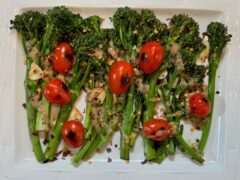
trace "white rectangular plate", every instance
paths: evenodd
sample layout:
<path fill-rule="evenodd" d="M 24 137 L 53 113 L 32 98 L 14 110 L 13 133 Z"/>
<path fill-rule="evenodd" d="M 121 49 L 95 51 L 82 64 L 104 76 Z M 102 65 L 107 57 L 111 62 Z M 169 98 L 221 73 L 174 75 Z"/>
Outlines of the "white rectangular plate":
<path fill-rule="evenodd" d="M 143 0 L 125 1 L 120 2 L 111 0 L 91 1 L 84 0 L 80 2 L 76 0 L 62 2 L 42 0 L 41 2 L 28 0 L 21 2 L 8 0 L 4 6 L 5 17 L 4 22 L 8 22 L 13 19 L 15 14 L 31 9 L 37 10 L 45 12 L 49 8 L 58 5 L 66 5 L 74 11 L 79 13 L 84 17 L 95 14 L 105 18 L 104 26 L 110 27 L 109 15 L 111 17 L 118 7 L 128 6 L 137 9 L 146 8 L 150 8 L 154 10 L 157 17 L 163 21 L 175 14 L 180 13 L 187 13 L 199 22 L 201 33 L 205 30 L 208 23 L 212 21 L 220 21 L 227 25 L 230 32 L 233 36 L 231 43 L 226 49 L 222 59 L 223 60 L 218 71 L 219 78 L 217 78 L 216 89 L 220 91 L 220 95 L 216 95 L 215 101 L 214 116 L 210 135 L 205 152 L 204 158 L 207 159 L 203 166 L 196 164 L 183 154 L 179 152 L 173 160 L 167 158 L 161 165 L 153 164 L 140 164 L 144 160 L 142 142 L 139 137 L 135 148 L 131 155 L 131 161 L 128 163 L 119 159 L 119 150 L 113 146 L 119 143 L 119 134 L 114 135 L 112 146 L 107 146 L 112 148 L 112 153 L 95 154 L 89 161 L 81 163 L 79 167 L 75 167 L 71 165 L 69 159 L 62 160 L 60 155 L 55 163 L 41 164 L 37 163 L 31 150 L 31 146 L 28 135 L 26 116 L 26 111 L 21 107 L 24 100 L 24 92 L 23 81 L 25 73 L 25 68 L 23 64 L 24 56 L 20 40 L 16 33 L 8 29 L 9 24 L 5 23 L 2 31 L 6 34 L 2 43 L 5 49 L 4 57 L 1 66 L 0 79 L 2 83 L 0 87 L 1 97 L 0 111 L 2 127 L 3 132 L 0 125 L 0 175 L 6 179 L 53 179 L 77 179 L 81 178 L 96 179 L 144 179 L 149 178 L 188 179 L 227 179 L 231 180 L 237 177 L 237 155 L 239 151 L 238 146 L 239 142 L 235 137 L 240 135 L 238 131 L 239 125 L 238 119 L 239 115 L 237 110 L 239 97 L 239 80 L 238 76 L 239 54 L 239 25 L 237 19 L 239 15 L 237 11 L 239 4 L 237 1 L 214 1 L 210 2 L 206 0 L 198 1 L 181 1 L 173 0 L 170 2 L 152 0 L 150 1 Z M 183 135 L 187 139 L 196 135 L 189 131 Z M 78 107 L 83 111 L 84 107 L 83 97 Z M 109 157 L 113 160 L 111 163 L 106 162 Z"/>

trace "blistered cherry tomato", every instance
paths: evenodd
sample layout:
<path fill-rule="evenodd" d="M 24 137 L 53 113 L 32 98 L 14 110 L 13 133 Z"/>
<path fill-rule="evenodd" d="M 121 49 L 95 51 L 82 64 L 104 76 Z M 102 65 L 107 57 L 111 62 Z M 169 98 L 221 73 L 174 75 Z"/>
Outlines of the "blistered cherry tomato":
<path fill-rule="evenodd" d="M 64 82 L 58 79 L 54 79 L 50 81 L 49 81 L 45 87 L 44 90 L 44 95 L 49 102 L 56 104 L 64 105 L 69 103 L 71 99 L 71 93 L 69 89 L 65 84 Z"/>
<path fill-rule="evenodd" d="M 144 132 L 145 136 L 153 140 L 158 141 L 162 141 L 170 137 L 171 137 L 171 128 L 170 124 L 166 121 L 162 119 L 151 119 L 153 120 L 149 120 L 144 123 Z"/>
<path fill-rule="evenodd" d="M 125 92 L 129 87 L 133 79 L 133 69 L 131 64 L 125 61 L 118 61 L 120 62 L 116 62 L 111 68 L 108 76 L 109 84 L 110 89 L 112 93 L 119 94 L 121 94 Z"/>
<path fill-rule="evenodd" d="M 71 120 L 64 122 L 64 123 L 61 130 L 61 135 L 64 141 L 69 147 L 74 148 L 80 147 L 84 142 L 84 127 L 80 121 L 76 120 Z"/>
<path fill-rule="evenodd" d="M 61 73 L 65 73 L 69 71 L 73 66 L 74 61 L 74 57 L 72 48 L 70 44 L 66 42 L 60 42 L 54 50 L 53 52 L 52 61 L 53 69 L 58 72 Z"/>
<path fill-rule="evenodd" d="M 140 70 L 145 74 L 150 74 L 156 70 L 162 64 L 164 56 L 164 47 L 160 44 L 156 42 L 149 42 L 145 44 L 140 48 L 139 59 Z"/>
<path fill-rule="evenodd" d="M 192 95 L 191 95 L 189 99 L 189 106 L 191 114 L 198 117 L 205 117 L 210 113 L 211 109 L 211 104 L 205 95 L 204 95 L 200 93 L 196 93 Z"/>

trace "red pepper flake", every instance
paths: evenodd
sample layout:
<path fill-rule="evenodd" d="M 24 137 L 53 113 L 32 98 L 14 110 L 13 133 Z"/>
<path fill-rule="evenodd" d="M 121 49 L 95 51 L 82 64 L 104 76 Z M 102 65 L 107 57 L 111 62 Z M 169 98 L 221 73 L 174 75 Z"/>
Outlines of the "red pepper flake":
<path fill-rule="evenodd" d="M 55 153 L 55 157 L 58 157 L 62 152 L 62 150 L 58 151 L 60 152 Z"/>
<path fill-rule="evenodd" d="M 101 151 L 99 148 L 97 149 L 96 150 L 97 153 L 101 153 Z"/>
<path fill-rule="evenodd" d="M 48 146 L 46 150 L 46 151 L 50 151 L 52 149 Z"/>
<path fill-rule="evenodd" d="M 90 161 L 89 159 L 88 164 L 91 165 L 92 163 L 91 159 Z"/>
<path fill-rule="evenodd" d="M 34 136 L 38 136 L 38 132 L 34 131 L 36 132 L 32 132 L 33 137 Z"/>

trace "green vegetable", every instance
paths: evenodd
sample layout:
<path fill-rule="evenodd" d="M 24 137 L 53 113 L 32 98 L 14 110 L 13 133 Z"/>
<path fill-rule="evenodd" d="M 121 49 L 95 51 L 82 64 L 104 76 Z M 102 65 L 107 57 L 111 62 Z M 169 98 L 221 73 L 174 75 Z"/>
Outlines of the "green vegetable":
<path fill-rule="evenodd" d="M 193 159 L 200 163 L 203 163 L 204 161 L 204 159 L 197 154 L 185 141 L 181 135 L 177 133 L 175 136 L 176 139 L 179 144 L 179 145 L 186 154 L 187 154 Z"/>
<path fill-rule="evenodd" d="M 26 105 L 28 122 L 28 126 L 30 138 L 32 143 L 33 151 L 37 160 L 40 162 L 43 162 L 45 158 L 41 147 L 38 135 L 35 131 L 36 119 L 37 113 L 36 109 L 31 102 L 30 97 L 36 95 L 38 86 L 38 81 L 33 81 L 29 79 L 28 73 L 33 62 L 39 65 L 39 57 L 37 56 L 34 57 L 29 54 L 29 48 L 34 49 L 38 52 L 40 52 L 42 45 L 42 41 L 46 19 L 45 21 L 45 15 L 38 12 L 33 11 L 29 11 L 20 15 L 16 15 L 14 20 L 10 21 L 11 25 L 11 29 L 14 29 L 21 34 L 22 42 L 23 47 L 27 62 L 26 67 L 26 73 L 24 82 L 26 101 Z M 26 44 L 29 43 L 29 45 Z"/>
<path fill-rule="evenodd" d="M 38 111 L 37 114 L 36 121 L 36 125 L 35 130 L 38 131 L 49 131 L 49 127 L 50 111 L 50 104 L 46 99 L 44 96 L 43 94 L 40 102 L 42 105 L 44 109 L 45 107 L 46 112 L 45 113 L 47 114 L 44 114 Z"/>
<path fill-rule="evenodd" d="M 185 14 L 174 15 L 170 20 L 169 25 L 162 22 L 157 18 L 152 10 L 144 9 L 139 11 L 126 7 L 119 8 L 111 18 L 114 27 L 109 29 L 101 29 L 102 19 L 96 15 L 83 19 L 80 15 L 72 12 L 65 6 L 59 6 L 48 10 L 46 15 L 31 10 L 15 16 L 15 19 L 10 21 L 11 27 L 21 34 L 22 42 L 26 58 L 26 74 L 24 82 L 29 133 L 34 153 L 39 162 L 53 159 L 61 139 L 61 131 L 62 125 L 68 118 L 74 104 L 84 86 L 86 90 L 105 86 L 106 94 L 103 104 L 92 100 L 87 100 L 85 123 L 85 142 L 78 152 L 72 158 L 72 163 L 76 165 L 83 159 L 91 157 L 93 153 L 104 148 L 121 123 L 120 131 L 121 135 L 120 144 L 120 159 L 130 160 L 130 151 L 133 147 L 140 130 L 141 124 L 154 117 L 156 103 L 155 99 L 162 100 L 166 108 L 165 113 L 168 121 L 174 124 L 173 136 L 161 142 L 157 142 L 143 136 L 145 160 L 156 162 L 160 164 L 168 155 L 175 155 L 177 146 L 193 159 L 200 163 L 205 161 L 197 152 L 203 152 L 210 130 L 214 106 L 215 82 L 216 74 L 224 47 L 230 40 L 231 36 L 224 25 L 218 22 L 211 22 L 203 36 L 208 36 L 210 47 L 205 47 L 199 34 L 199 25 L 193 18 Z M 52 70 L 48 62 L 56 45 L 63 41 L 69 42 L 73 48 L 75 58 L 72 70 L 64 74 L 66 82 L 72 93 L 72 98 L 69 104 L 61 106 L 54 129 L 50 129 L 51 138 L 43 154 L 37 131 L 49 131 L 49 122 L 44 122 L 43 114 L 34 107 L 31 98 L 38 93 L 37 89 L 42 89 L 46 79 L 31 81 L 27 75 L 33 62 L 40 66 L 42 70 Z M 182 136 L 184 128 L 180 123 L 181 118 L 190 115 L 186 108 L 186 98 L 184 94 L 201 90 L 207 70 L 209 75 L 208 90 L 208 97 L 211 102 L 211 111 L 204 126 L 202 135 L 198 149 L 194 149 L 188 145 Z M 118 96 L 112 94 L 107 84 L 107 75 L 112 65 L 113 60 L 117 61 L 109 51 L 109 47 L 115 51 L 119 59 L 129 61 L 134 68 L 134 80 L 140 79 L 143 83 L 148 85 L 148 90 L 143 92 L 137 87 L 141 85 L 133 81 L 127 92 Z M 138 54 L 141 45 L 153 41 L 163 44 L 165 51 L 164 63 L 151 75 L 144 75 L 139 71 Z M 197 65 L 197 58 L 205 49 L 209 50 L 209 66 Z M 42 95 L 39 102 L 46 108 L 48 117 L 51 104 Z M 159 78 L 163 70 L 167 72 L 166 77 Z M 53 71 L 53 78 L 57 77 L 57 72 Z"/>
<path fill-rule="evenodd" d="M 132 82 L 128 93 L 128 98 L 127 103 L 124 109 L 123 114 L 121 127 L 120 132 L 121 132 L 120 149 L 120 158 L 125 160 L 129 160 L 129 155 L 130 145 L 129 147 L 130 140 L 130 136 L 132 131 L 134 120 L 134 111 L 133 107 L 134 103 L 134 96 L 135 86 Z"/>
<path fill-rule="evenodd" d="M 69 9 L 64 6 L 58 6 L 51 9 L 49 9 L 46 16 L 46 23 L 45 32 L 43 38 L 43 44 L 42 51 L 41 55 L 42 59 L 51 54 L 56 44 L 60 41 L 67 39 L 67 37 L 71 35 L 75 32 L 79 32 L 83 30 L 84 26 L 83 20 L 81 16 L 77 14 L 72 13 Z"/>
<path fill-rule="evenodd" d="M 210 46 L 209 63 L 209 70 L 208 91 L 208 98 L 211 103 L 211 111 L 209 115 L 208 116 L 206 123 L 203 128 L 202 136 L 199 145 L 199 151 L 203 151 L 207 141 L 209 135 L 211 124 L 213 114 L 214 106 L 215 85 L 215 80 L 216 74 L 221 58 L 222 53 L 224 48 L 229 41 L 230 43 L 231 36 L 227 31 L 227 27 L 226 27 L 222 24 L 218 22 L 213 22 L 209 24 L 207 28 L 207 32 L 204 34 L 208 36 Z"/>

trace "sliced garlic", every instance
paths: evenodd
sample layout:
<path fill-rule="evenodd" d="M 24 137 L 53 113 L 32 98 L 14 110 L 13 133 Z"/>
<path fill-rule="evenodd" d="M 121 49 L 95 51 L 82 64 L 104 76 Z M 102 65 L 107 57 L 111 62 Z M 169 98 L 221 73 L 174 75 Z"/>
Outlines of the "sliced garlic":
<path fill-rule="evenodd" d="M 118 58 L 118 51 L 113 47 L 109 47 L 107 50 L 107 52 L 111 55 L 113 59 L 117 60 Z"/>
<path fill-rule="evenodd" d="M 28 74 L 29 74 L 29 79 L 32 80 L 37 80 L 42 78 L 43 76 L 43 72 L 41 68 L 35 63 L 32 63 Z"/>
<path fill-rule="evenodd" d="M 163 70 L 165 71 L 161 72 L 158 78 L 159 79 L 165 79 L 168 74 L 168 71 L 167 70 Z"/>
<path fill-rule="evenodd" d="M 172 56 L 176 56 L 177 52 L 179 51 L 179 47 L 178 44 L 174 43 L 171 43 L 169 49 L 170 53 Z"/>
<path fill-rule="evenodd" d="M 138 91 L 145 93 L 148 91 L 149 87 L 149 85 L 147 84 L 145 84 L 141 81 L 144 81 L 140 78 L 137 78 L 135 81 L 135 83 L 137 86 Z"/>
<path fill-rule="evenodd" d="M 107 61 L 107 63 L 110 67 L 111 66 L 113 65 L 115 61 L 112 59 L 111 59 Z"/>
<path fill-rule="evenodd" d="M 201 61 L 204 61 L 208 58 L 209 54 L 209 49 L 205 49 L 200 53 L 199 58 Z"/>
<path fill-rule="evenodd" d="M 91 89 L 88 93 L 88 101 L 92 101 L 90 102 L 98 104 L 103 104 L 104 101 L 106 96 L 106 91 L 102 88 L 93 88 L 95 89 Z"/>
<path fill-rule="evenodd" d="M 202 41 L 202 42 L 206 47 L 208 50 L 210 47 L 210 45 L 208 40 L 208 36 L 204 36 L 203 40 Z"/>
<path fill-rule="evenodd" d="M 40 52 L 35 48 L 31 49 L 31 50 L 29 54 L 32 58 L 38 58 L 40 56 Z"/>
<path fill-rule="evenodd" d="M 66 82 L 65 77 L 63 74 L 58 74 L 56 77 L 56 78 L 62 80 L 60 81 Z"/>
<path fill-rule="evenodd" d="M 95 57 L 97 57 L 95 58 L 99 60 L 102 59 L 103 55 L 103 50 L 99 49 L 97 49 L 94 54 Z"/>
<path fill-rule="evenodd" d="M 82 121 L 83 120 L 83 116 L 81 112 L 74 106 L 72 109 L 72 110 L 69 116 L 69 119 L 73 120 L 77 120 Z"/>

